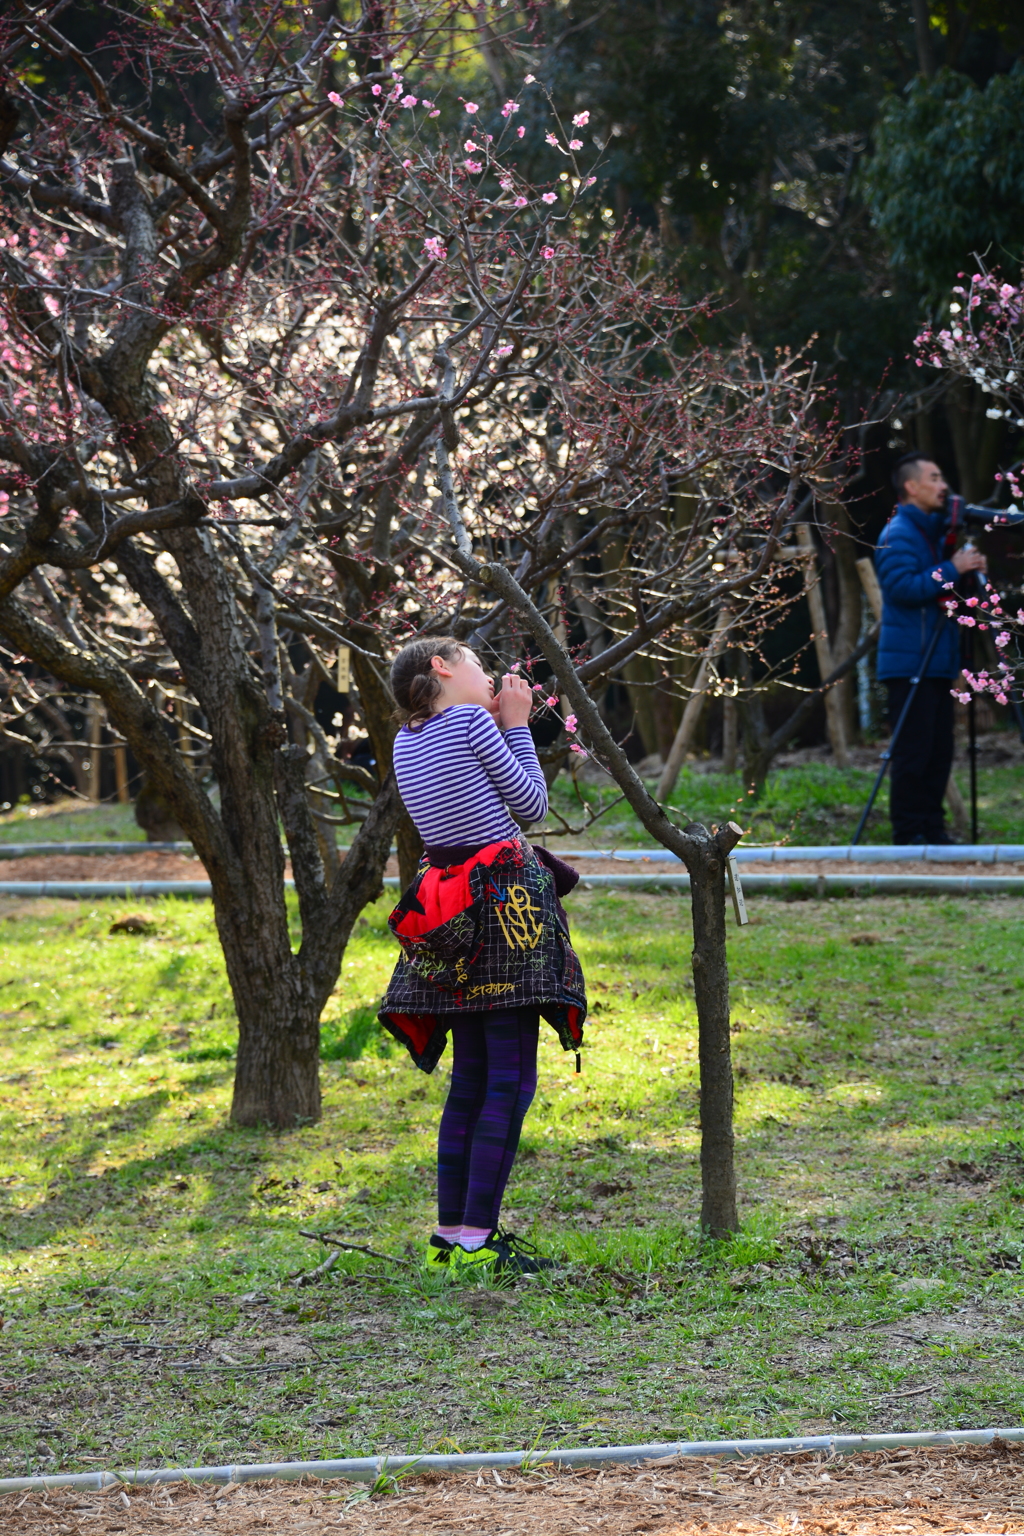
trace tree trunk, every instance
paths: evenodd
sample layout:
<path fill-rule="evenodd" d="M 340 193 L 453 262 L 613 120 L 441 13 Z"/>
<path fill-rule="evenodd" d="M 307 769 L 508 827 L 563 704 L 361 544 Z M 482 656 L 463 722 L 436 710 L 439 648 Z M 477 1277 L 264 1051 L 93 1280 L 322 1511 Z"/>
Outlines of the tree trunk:
<path fill-rule="evenodd" d="M 927 0 L 912 0 L 916 46 L 919 71 L 926 79 L 930 79 L 936 74 L 936 67 L 930 32 L 930 8 Z"/>
<path fill-rule="evenodd" d="M 399 817 L 395 838 L 398 856 L 400 887 L 403 892 L 412 883 L 424 850 L 423 840 L 407 812 L 403 809 Z"/>
<path fill-rule="evenodd" d="M 818 559 L 812 530 L 808 522 L 799 522 L 796 529 L 799 546 L 810 556 L 804 566 L 804 581 L 811 619 L 813 637 L 821 682 L 831 675 L 834 665 L 828 632 Z M 849 767 L 850 760 L 841 701 L 834 688 L 824 696 L 827 732 L 835 762 L 841 767 Z"/>
<path fill-rule="evenodd" d="M 839 499 L 823 499 L 820 512 L 831 531 L 831 542 L 835 564 L 839 603 L 838 619 L 831 646 L 833 668 L 845 661 L 857 645 L 862 625 L 862 589 L 856 566 L 857 552 L 853 532 L 845 505 Z M 848 744 L 856 738 L 858 721 L 855 688 L 855 677 L 852 673 L 835 688 Z"/>
<path fill-rule="evenodd" d="M 293 956 L 279 971 L 263 964 L 257 977 L 236 974 L 252 952 L 250 947 L 221 932 L 238 1020 L 239 1036 L 231 1116 L 232 1123 L 245 1126 L 270 1125 L 284 1129 L 319 1120 L 321 1111 L 319 1056 L 321 999 L 314 997 Z"/>
<path fill-rule="evenodd" d="M 956 379 L 946 394 L 946 416 L 953 441 L 961 494 L 970 502 L 981 501 L 991 493 L 999 455 L 1006 433 L 1006 423 L 1002 420 L 991 420 L 985 416 L 985 399 L 977 385 L 963 379 Z"/>
<path fill-rule="evenodd" d="M 723 698 L 723 725 L 722 772 L 730 774 L 735 773 L 737 767 L 738 751 L 738 716 L 735 696 L 726 694 Z"/>
<path fill-rule="evenodd" d="M 701 1231 L 714 1238 L 724 1238 L 738 1230 L 734 1156 L 733 1101 L 729 1007 L 729 988 L 725 920 L 725 860 L 715 842 L 705 833 L 700 854 L 689 866 L 694 943 L 692 960 L 699 1038 L 702 1202 Z"/>

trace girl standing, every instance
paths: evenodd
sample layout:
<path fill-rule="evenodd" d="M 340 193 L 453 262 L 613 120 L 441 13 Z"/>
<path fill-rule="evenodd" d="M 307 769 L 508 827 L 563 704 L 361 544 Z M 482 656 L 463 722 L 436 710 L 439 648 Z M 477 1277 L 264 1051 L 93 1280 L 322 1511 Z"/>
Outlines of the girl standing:
<path fill-rule="evenodd" d="M 536 1090 L 539 1019 L 542 1015 L 557 1031 L 564 1049 L 579 1051 L 587 1007 L 583 979 L 559 899 L 579 877 L 543 849 L 531 849 L 512 817 L 538 822 L 547 812 L 547 789 L 528 727 L 533 692 L 523 677 L 507 674 L 497 695 L 474 651 L 450 638 L 415 641 L 400 651 L 391 668 L 391 688 L 405 721 L 395 740 L 394 763 L 400 794 L 426 846 L 418 875 L 388 920 L 403 950 L 378 1015 L 424 1071 L 432 1071 L 452 1035 L 452 1082 L 441 1120 L 438 1145 L 438 1225 L 428 1249 L 433 1262 L 484 1262 L 525 1271 L 549 1267 L 552 1261 L 530 1257 L 522 1242 L 499 1228 L 499 1213 L 525 1116 Z"/>

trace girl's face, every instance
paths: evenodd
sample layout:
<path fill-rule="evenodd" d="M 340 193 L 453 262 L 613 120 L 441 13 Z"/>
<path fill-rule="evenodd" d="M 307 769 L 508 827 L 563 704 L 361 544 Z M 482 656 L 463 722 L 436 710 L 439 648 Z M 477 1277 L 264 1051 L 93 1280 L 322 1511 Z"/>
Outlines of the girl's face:
<path fill-rule="evenodd" d="M 492 680 L 485 672 L 478 656 L 469 647 L 462 649 L 460 659 L 447 660 L 439 656 L 432 657 L 431 666 L 442 682 L 443 692 L 435 701 L 433 710 L 435 714 L 448 707 L 468 704 L 477 705 L 493 713 L 494 701 L 494 688 Z"/>

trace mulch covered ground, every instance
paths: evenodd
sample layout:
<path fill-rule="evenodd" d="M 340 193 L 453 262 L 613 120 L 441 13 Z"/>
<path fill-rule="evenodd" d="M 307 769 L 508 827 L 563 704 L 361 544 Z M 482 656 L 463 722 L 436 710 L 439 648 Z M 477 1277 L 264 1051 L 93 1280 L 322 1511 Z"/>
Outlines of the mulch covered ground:
<path fill-rule="evenodd" d="M 672 1458 L 638 1467 L 609 1467 L 575 1472 L 431 1474 L 401 1480 L 397 1494 L 380 1498 L 354 1497 L 351 1483 L 245 1484 L 219 1488 L 164 1485 L 157 1489 L 112 1488 L 100 1494 L 71 1490 L 8 1495 L 0 1500 L 0 1531 L 4 1536 L 118 1532 L 130 1536 L 203 1527 L 240 1536 L 256 1531 L 316 1533 L 339 1524 L 354 1532 L 430 1536 L 476 1531 L 492 1536 L 600 1531 L 603 1536 L 654 1533 L 665 1536 L 799 1531 L 842 1536 L 915 1536 L 930 1532 L 1024 1532 L 1024 1447 L 996 1442 L 990 1447 L 865 1454 L 831 1459 L 815 1455 L 761 1457 L 742 1462 Z"/>

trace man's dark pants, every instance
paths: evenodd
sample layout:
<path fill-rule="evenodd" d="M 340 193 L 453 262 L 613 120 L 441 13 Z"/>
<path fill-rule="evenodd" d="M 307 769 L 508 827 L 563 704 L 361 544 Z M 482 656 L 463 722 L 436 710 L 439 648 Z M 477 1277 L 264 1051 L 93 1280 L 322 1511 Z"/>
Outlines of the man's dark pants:
<path fill-rule="evenodd" d="M 954 703 L 951 692 L 952 680 L 943 678 L 922 678 L 890 759 L 890 812 L 893 844 L 938 843 L 948 839 L 943 816 L 943 800 L 953 761 L 954 747 Z M 911 688 L 910 679 L 899 678 L 887 680 L 889 724 L 894 729 Z"/>

